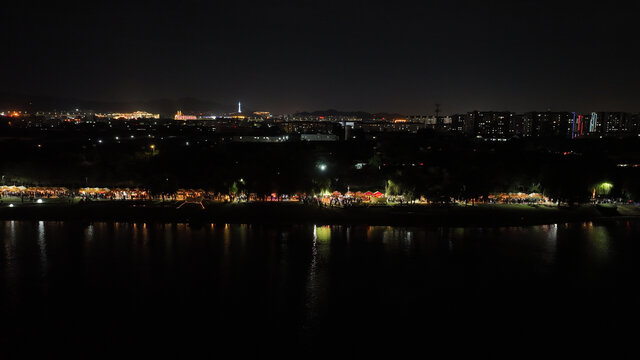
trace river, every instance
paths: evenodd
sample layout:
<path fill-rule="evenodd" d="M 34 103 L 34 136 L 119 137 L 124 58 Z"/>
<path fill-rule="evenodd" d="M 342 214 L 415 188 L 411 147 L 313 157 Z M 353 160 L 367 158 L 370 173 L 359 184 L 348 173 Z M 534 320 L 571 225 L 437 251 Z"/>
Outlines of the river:
<path fill-rule="evenodd" d="M 239 357 L 358 357 L 403 357 L 422 351 L 422 357 L 446 350 L 451 356 L 468 351 L 492 357 L 538 354 L 627 354 L 626 341 L 633 341 L 627 326 L 638 326 L 638 245 L 640 222 L 557 224 L 527 227 L 481 228 L 416 228 L 361 226 L 277 226 L 225 224 L 76 223 L 72 222 L 4 221 L 0 223 L 0 267 L 1 343 L 8 358 L 26 358 L 36 355 L 63 355 L 69 358 L 110 358 L 114 356 L 209 357 L 220 355 Z"/>

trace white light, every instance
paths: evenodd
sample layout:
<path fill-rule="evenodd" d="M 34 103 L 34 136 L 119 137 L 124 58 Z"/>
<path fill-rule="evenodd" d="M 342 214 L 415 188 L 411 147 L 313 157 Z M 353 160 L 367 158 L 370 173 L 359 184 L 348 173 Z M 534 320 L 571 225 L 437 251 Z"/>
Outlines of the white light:
<path fill-rule="evenodd" d="M 9 204 L 9 207 L 14 207 L 14 204 Z"/>
<path fill-rule="evenodd" d="M 320 164 L 322 165 L 319 165 L 320 170 L 322 171 L 326 170 L 326 165 L 324 164 Z"/>
<path fill-rule="evenodd" d="M 102 140 L 98 140 L 98 143 L 102 143 Z"/>
<path fill-rule="evenodd" d="M 42 204 L 43 202 L 43 200 L 42 199 L 38 199 L 36 202 L 39 204 Z"/>
<path fill-rule="evenodd" d="M 119 140 L 119 137 L 117 136 L 116 135 L 115 140 Z"/>

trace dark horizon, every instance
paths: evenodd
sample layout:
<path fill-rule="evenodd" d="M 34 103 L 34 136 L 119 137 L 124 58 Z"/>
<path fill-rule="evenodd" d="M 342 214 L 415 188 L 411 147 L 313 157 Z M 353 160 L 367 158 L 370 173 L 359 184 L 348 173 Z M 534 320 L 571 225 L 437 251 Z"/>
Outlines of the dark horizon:
<path fill-rule="evenodd" d="M 638 32 L 633 26 L 638 4 L 622 5 L 615 1 L 597 5 L 524 1 L 516 3 L 491 2 L 483 4 L 463 1 L 435 1 L 420 5 L 355 1 L 290 3 L 282 1 L 253 4 L 249 2 L 157 2 L 152 5 L 113 2 L 104 4 L 69 1 L 44 5 L 11 3 L 0 16 L 5 29 L 0 37 L 8 50 L 0 64 L 6 70 L 0 92 L 80 98 L 108 102 L 188 97 L 224 104 L 235 104 L 239 99 L 251 107 L 276 113 L 336 109 L 415 114 L 432 114 L 435 102 L 443 104 L 441 112 L 451 114 L 478 109 L 506 109 L 516 112 L 548 109 L 584 112 L 608 110 L 638 112 L 640 70 L 634 63 L 633 45 Z"/>
<path fill-rule="evenodd" d="M 237 104 L 222 104 L 215 101 L 209 101 L 193 97 L 163 98 L 158 98 L 142 100 L 128 100 L 115 102 L 77 98 L 61 98 L 53 96 L 14 94 L 0 93 L 0 110 L 33 111 L 71 111 L 75 109 L 84 110 L 90 110 L 98 112 L 117 112 L 148 111 L 168 115 L 180 110 L 186 113 L 208 112 L 229 113 L 234 112 L 237 108 Z M 640 113 L 640 110 L 598 109 L 579 111 L 565 107 L 540 109 L 532 108 L 522 111 L 517 111 L 507 108 L 472 108 L 455 113 L 447 111 L 446 104 L 441 104 L 440 116 L 450 116 L 469 113 L 474 111 L 483 112 L 510 112 L 516 114 L 522 114 L 530 112 L 570 112 L 574 111 L 578 114 L 624 112 L 634 114 Z M 373 115 L 383 114 L 409 116 L 414 115 L 435 116 L 435 104 L 432 104 L 432 108 L 422 113 L 413 113 L 404 111 L 369 111 L 365 109 L 343 109 L 329 108 L 303 109 L 290 113 L 279 113 L 271 111 L 272 115 L 297 114 L 321 114 L 333 112 L 343 114 L 355 114 L 359 113 Z M 247 112 L 258 111 L 269 111 L 269 107 L 265 108 L 256 108 L 251 104 L 242 102 L 243 110 Z"/>

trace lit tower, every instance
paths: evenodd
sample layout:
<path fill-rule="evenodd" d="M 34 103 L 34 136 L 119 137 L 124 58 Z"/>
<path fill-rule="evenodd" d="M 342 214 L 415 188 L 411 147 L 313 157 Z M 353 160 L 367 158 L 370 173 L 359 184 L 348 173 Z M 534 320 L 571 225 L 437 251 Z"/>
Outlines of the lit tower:
<path fill-rule="evenodd" d="M 597 128 L 597 123 L 598 117 L 596 112 L 592 112 L 591 115 L 590 121 L 589 132 L 596 132 Z"/>
<path fill-rule="evenodd" d="M 241 102 L 238 102 L 238 113 L 241 113 L 242 112 L 241 107 Z"/>

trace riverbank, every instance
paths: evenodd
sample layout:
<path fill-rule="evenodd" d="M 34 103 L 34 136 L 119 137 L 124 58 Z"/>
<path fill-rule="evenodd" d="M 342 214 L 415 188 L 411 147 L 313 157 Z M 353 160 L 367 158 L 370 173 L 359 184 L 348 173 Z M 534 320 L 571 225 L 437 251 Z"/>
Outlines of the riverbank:
<path fill-rule="evenodd" d="M 0 219 L 9 220 L 95 221 L 148 222 L 235 223 L 295 224 L 353 224 L 376 225 L 417 226 L 517 226 L 588 221 L 604 221 L 640 218 L 640 208 L 631 206 L 606 207 L 589 205 L 567 208 L 537 205 L 512 205 L 502 204 L 467 206 L 449 206 L 427 205 L 357 207 L 350 208 L 322 207 L 309 206 L 298 203 L 205 203 L 206 209 L 201 209 L 199 205 L 189 204 L 177 210 L 175 203 L 117 201 L 98 201 L 84 204 L 56 202 L 45 204 L 17 204 L 10 208 L 6 202 L 0 206 Z"/>

